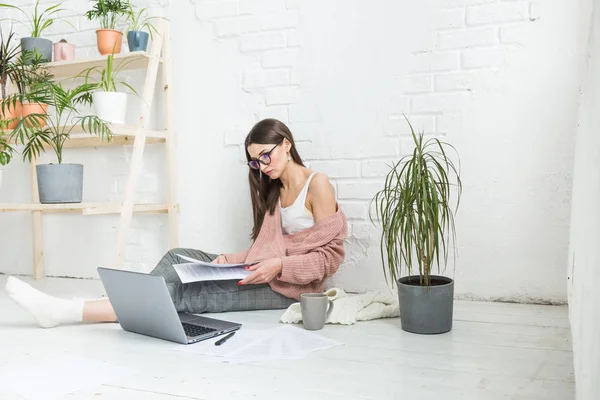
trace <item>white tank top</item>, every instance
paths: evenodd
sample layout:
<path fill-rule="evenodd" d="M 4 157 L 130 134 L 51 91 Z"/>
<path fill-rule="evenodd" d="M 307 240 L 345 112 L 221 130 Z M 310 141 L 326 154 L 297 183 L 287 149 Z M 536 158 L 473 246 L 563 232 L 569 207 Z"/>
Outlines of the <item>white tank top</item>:
<path fill-rule="evenodd" d="M 314 225 L 314 218 L 311 212 L 305 207 L 309 185 L 315 173 L 314 172 L 308 177 L 307 181 L 299 194 L 293 204 L 287 207 L 281 207 L 281 201 L 279 201 L 282 223 L 282 230 L 283 234 L 292 234 L 308 228 Z"/>

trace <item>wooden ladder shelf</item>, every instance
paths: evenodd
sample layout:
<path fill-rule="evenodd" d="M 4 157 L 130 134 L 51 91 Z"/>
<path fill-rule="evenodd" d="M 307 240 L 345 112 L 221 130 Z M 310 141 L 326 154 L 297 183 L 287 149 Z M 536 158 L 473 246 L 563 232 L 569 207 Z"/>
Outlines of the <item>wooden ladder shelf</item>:
<path fill-rule="evenodd" d="M 32 213 L 33 233 L 33 275 L 36 280 L 43 277 L 42 213 L 77 212 L 83 215 L 120 214 L 113 268 L 123 268 L 125 251 L 128 240 L 133 213 L 168 213 L 168 228 L 169 248 L 175 248 L 178 244 L 178 213 L 175 156 L 176 147 L 172 116 L 172 96 L 170 86 L 172 79 L 172 66 L 170 24 L 168 20 L 160 20 L 157 24 L 158 33 L 154 35 L 149 52 L 139 52 L 121 53 L 114 56 L 115 67 L 124 62 L 123 70 L 146 69 L 146 75 L 141 100 L 141 111 L 138 125 L 110 125 L 114 135 L 110 143 L 99 138 L 75 132 L 65 144 L 64 148 L 73 148 L 107 146 L 133 145 L 133 149 L 125 195 L 122 203 L 91 203 L 87 202 L 71 204 L 41 204 L 39 200 L 36 171 L 37 160 L 31 161 L 31 185 L 32 203 L 22 203 L 0 204 L 0 212 L 18 212 L 27 211 Z M 134 200 L 143 161 L 145 145 L 151 143 L 164 143 L 166 147 L 167 191 L 167 204 L 135 204 Z M 46 63 L 48 69 L 56 79 L 75 76 L 87 68 L 106 65 L 107 56 L 98 56 L 89 58 Z M 164 103 L 164 131 L 153 131 L 148 128 L 158 75 L 160 68 L 164 85 L 163 89 Z"/>

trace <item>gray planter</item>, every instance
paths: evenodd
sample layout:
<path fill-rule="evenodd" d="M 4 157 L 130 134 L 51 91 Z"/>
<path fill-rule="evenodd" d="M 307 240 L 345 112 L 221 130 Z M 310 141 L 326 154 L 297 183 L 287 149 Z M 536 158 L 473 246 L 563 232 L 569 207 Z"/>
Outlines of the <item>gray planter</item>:
<path fill-rule="evenodd" d="M 61 203 L 81 203 L 82 199 L 83 183 L 83 165 L 79 164 L 43 164 L 36 166 L 40 202 L 44 204 Z"/>
<path fill-rule="evenodd" d="M 453 313 L 454 281 L 448 277 L 433 275 L 429 276 L 433 283 L 428 287 L 419 285 L 419 275 L 415 276 L 403 277 L 397 280 L 401 323 L 403 330 L 413 333 L 422 334 L 436 334 L 448 332 L 452 329 Z"/>
<path fill-rule="evenodd" d="M 36 50 L 41 53 L 42 57 L 45 62 L 50 62 L 52 59 L 53 44 L 51 40 L 42 38 L 27 37 L 25 38 L 21 38 L 21 45 L 22 51 L 29 50 Z"/>

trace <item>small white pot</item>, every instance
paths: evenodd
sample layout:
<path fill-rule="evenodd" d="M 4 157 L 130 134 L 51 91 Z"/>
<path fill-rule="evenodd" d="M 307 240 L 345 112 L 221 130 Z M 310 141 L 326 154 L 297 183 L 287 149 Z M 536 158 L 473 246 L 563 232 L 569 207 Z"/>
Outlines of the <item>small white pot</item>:
<path fill-rule="evenodd" d="M 127 104 L 127 94 L 119 92 L 94 92 L 92 95 L 95 112 L 98 117 L 108 122 L 116 124 L 124 124 L 125 120 Z"/>
<path fill-rule="evenodd" d="M 3 169 L 0 169 L 0 189 L 2 185 Z"/>

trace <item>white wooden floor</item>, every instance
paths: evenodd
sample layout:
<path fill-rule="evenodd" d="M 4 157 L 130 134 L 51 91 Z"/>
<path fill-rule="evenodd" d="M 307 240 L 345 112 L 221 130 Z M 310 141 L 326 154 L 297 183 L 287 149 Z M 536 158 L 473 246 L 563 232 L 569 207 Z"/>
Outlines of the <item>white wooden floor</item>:
<path fill-rule="evenodd" d="M 452 400 L 520 399 L 567 400 L 575 398 L 571 346 L 566 307 L 466 302 L 456 301 L 454 329 L 450 333 L 433 336 L 414 335 L 401 331 L 398 318 L 363 322 L 350 326 L 328 325 L 319 333 L 345 343 L 341 346 L 314 353 L 304 359 L 243 364 L 229 364 L 212 362 L 199 355 L 174 351 L 173 343 L 125 332 L 116 324 L 64 326 L 48 330 L 40 329 L 7 296 L 5 289 L 6 276 L 0 275 L 0 372 L 14 369 L 19 363 L 40 362 L 51 357 L 68 355 L 106 362 L 136 371 L 132 375 L 72 393 L 64 399 L 286 399 L 383 399 Z M 22 278 L 48 293 L 65 297 L 99 297 L 103 292 L 99 281 L 48 278 L 38 281 Z M 248 328 L 276 327 L 280 311 L 217 314 L 217 316 L 241 322 Z M 0 398 L 4 400 L 22 398 L 8 393 L 0 387 Z M 64 374 L 76 374 L 65 369 Z"/>

